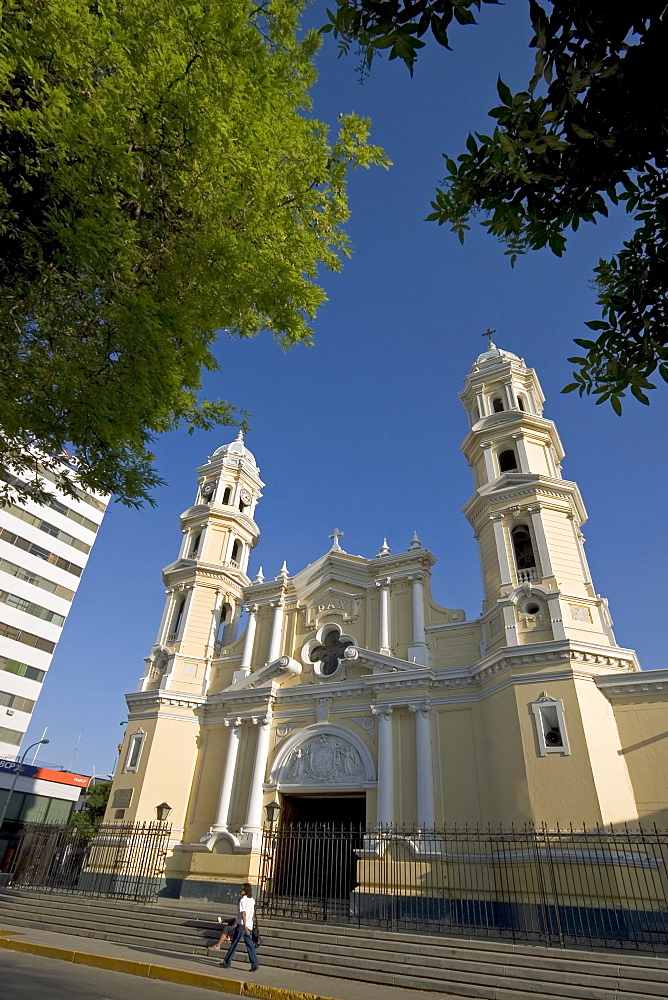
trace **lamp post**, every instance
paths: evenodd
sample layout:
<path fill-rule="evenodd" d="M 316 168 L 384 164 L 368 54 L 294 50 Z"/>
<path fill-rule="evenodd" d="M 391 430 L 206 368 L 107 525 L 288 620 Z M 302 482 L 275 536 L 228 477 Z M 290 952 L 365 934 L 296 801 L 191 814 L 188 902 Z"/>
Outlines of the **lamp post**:
<path fill-rule="evenodd" d="M 0 813 L 0 830 L 2 828 L 12 796 L 14 792 L 18 778 L 22 771 L 25 758 L 31 749 L 42 744 L 48 744 L 49 740 L 43 738 L 29 746 L 22 754 L 17 764 L 12 783 L 5 802 Z"/>

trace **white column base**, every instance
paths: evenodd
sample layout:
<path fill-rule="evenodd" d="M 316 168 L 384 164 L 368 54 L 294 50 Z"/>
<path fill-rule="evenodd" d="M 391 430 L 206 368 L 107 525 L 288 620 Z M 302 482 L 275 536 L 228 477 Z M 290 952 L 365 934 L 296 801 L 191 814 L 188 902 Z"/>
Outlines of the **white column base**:
<path fill-rule="evenodd" d="M 422 666 L 429 666 L 429 646 L 425 643 L 419 642 L 412 645 L 408 648 L 408 660 Z"/>

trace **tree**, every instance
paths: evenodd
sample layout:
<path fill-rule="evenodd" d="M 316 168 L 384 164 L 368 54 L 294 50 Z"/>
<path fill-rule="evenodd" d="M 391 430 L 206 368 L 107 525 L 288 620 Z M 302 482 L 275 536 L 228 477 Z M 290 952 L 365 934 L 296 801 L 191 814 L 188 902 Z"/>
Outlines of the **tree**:
<path fill-rule="evenodd" d="M 466 151 L 455 160 L 446 156 L 447 176 L 436 194 L 428 220 L 449 224 L 463 242 L 472 215 L 482 212 L 484 228 L 506 243 L 511 262 L 527 250 L 547 247 L 559 257 L 565 251 L 565 231 L 607 215 L 610 205 L 622 204 L 638 225 L 632 237 L 611 260 L 600 260 L 595 271 L 602 317 L 587 324 L 597 334 L 596 339 L 577 339 L 587 354 L 569 359 L 579 367 L 565 392 L 594 393 L 620 413 L 626 389 L 644 404 L 650 402 L 645 391 L 656 386 L 648 380 L 655 370 L 668 382 L 668 95 L 662 66 L 668 36 L 664 4 L 648 0 L 632 5 L 607 4 L 590 0 L 556 0 L 550 5 L 529 0 L 536 60 L 534 76 L 525 90 L 515 94 L 499 79 L 500 104 L 488 113 L 497 122 L 492 134 L 469 134 Z M 353 41 L 358 42 L 365 65 L 370 68 L 375 52 L 389 47 L 391 58 L 402 58 L 411 72 L 424 36 L 430 31 L 438 43 L 449 48 L 447 30 L 453 19 L 462 24 L 475 23 L 473 11 L 490 0 L 337 0 L 338 7 L 323 30 L 334 30 L 346 52 Z"/>
<path fill-rule="evenodd" d="M 85 833 L 92 835 L 97 831 L 102 822 L 108 803 L 112 782 L 108 781 L 95 784 L 83 793 L 83 807 L 74 813 L 70 823 Z"/>
<path fill-rule="evenodd" d="M 0 22 L 0 471 L 14 468 L 24 494 L 43 496 L 39 467 L 48 469 L 67 493 L 75 489 L 70 468 L 59 459 L 65 449 L 76 462 L 80 484 L 138 506 L 159 481 L 149 448 L 154 435 L 186 423 L 189 429 L 244 423 L 247 416 L 228 402 L 200 399 L 202 372 L 218 369 L 212 349 L 218 330 L 242 339 L 270 330 L 283 348 L 311 339 L 310 323 L 325 295 L 315 280 L 319 265 L 337 271 L 350 248 L 342 226 L 347 218 L 346 179 L 349 167 L 389 162 L 368 140 L 368 122 L 353 115 L 342 117 L 337 138 L 329 143 L 326 126 L 308 116 L 318 34 L 298 35 L 302 0 L 132 0 L 6 0 Z"/>

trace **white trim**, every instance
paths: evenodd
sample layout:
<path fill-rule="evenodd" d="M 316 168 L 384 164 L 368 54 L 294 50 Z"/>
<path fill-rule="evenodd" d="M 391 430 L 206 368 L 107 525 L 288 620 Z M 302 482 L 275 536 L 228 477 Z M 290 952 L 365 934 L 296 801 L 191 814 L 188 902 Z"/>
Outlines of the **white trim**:
<path fill-rule="evenodd" d="M 130 735 L 128 742 L 128 746 L 123 773 L 134 772 L 138 770 L 147 733 L 140 729 Z M 135 752 L 135 748 L 139 748 L 136 751 L 136 760 L 131 765 L 132 757 Z"/>
<path fill-rule="evenodd" d="M 545 692 L 541 697 L 531 704 L 533 714 L 539 753 L 543 757 L 551 753 L 558 753 L 564 755 L 570 755 L 570 750 L 564 718 L 563 701 L 559 699 L 552 699 Z M 550 745 L 545 737 L 556 728 L 561 741 L 560 745 Z"/>

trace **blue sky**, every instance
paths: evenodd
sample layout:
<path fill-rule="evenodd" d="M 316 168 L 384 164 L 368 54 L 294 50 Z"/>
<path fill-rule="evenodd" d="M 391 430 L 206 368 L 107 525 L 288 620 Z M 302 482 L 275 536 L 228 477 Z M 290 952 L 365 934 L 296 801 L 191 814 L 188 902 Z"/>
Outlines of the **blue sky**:
<path fill-rule="evenodd" d="M 251 576 L 262 563 L 267 579 L 277 574 L 285 558 L 292 574 L 327 551 L 335 526 L 346 532 L 341 544 L 347 551 L 373 557 L 386 535 L 392 551 L 406 549 L 414 529 L 437 558 L 431 585 L 436 600 L 476 617 L 482 597 L 476 542 L 460 510 L 473 491 L 469 469 L 459 449 L 468 425 L 457 394 L 474 359 L 483 348 L 482 330 L 496 327 L 495 343 L 521 356 L 536 369 L 546 395 L 545 416 L 555 420 L 565 448 L 564 476 L 579 483 L 590 518 L 584 529 L 595 586 L 609 601 L 619 644 L 636 648 L 645 669 L 665 667 L 660 573 L 666 560 L 664 431 L 668 406 L 666 388 L 654 391 L 650 408 L 629 401 L 621 420 L 606 406 L 559 391 L 570 379 L 573 337 L 588 335 L 583 322 L 597 317 L 591 273 L 599 257 L 613 254 L 630 229 L 623 213 L 571 236 L 563 260 L 543 251 L 522 259 L 511 269 L 500 245 L 475 226 L 463 247 L 447 229 L 423 221 L 443 166 L 442 153 L 460 153 L 469 130 L 487 131 L 498 73 L 515 90 L 525 86 L 532 68 L 526 3 L 483 9 L 478 27 L 454 28 L 450 53 L 431 43 L 419 58 L 413 80 L 400 62 L 378 61 L 363 87 L 358 82 L 355 56 L 339 59 L 330 35 L 317 58 L 321 77 L 314 93 L 314 116 L 335 125 L 337 114 L 354 110 L 373 119 L 372 136 L 395 162 L 391 170 L 358 171 L 350 182 L 352 257 L 339 275 L 323 275 L 328 298 L 315 323 L 315 346 L 282 353 L 267 335 L 242 344 L 222 336 L 217 349 L 222 371 L 207 380 L 207 390 L 250 410 L 252 430 L 247 439 L 267 485 L 256 515 L 263 534 L 251 560 Z M 174 432 L 156 442 L 157 465 L 169 485 L 157 493 L 158 507 L 135 512 L 112 503 L 101 530 L 23 746 L 39 738 L 45 725 L 51 742 L 39 758 L 92 773 L 111 769 L 126 713 L 123 693 L 134 690 L 158 628 L 164 600 L 160 569 L 176 557 L 180 540 L 178 515 L 195 499 L 196 467 L 234 434 L 222 429 L 211 434 Z M 310 24 L 323 24 L 327 3 L 315 2 L 307 13 Z"/>

